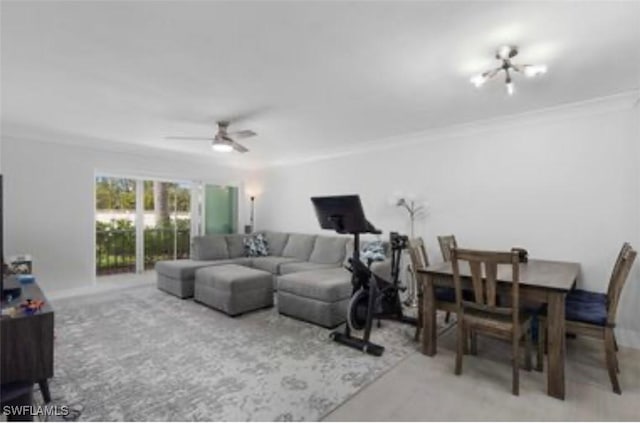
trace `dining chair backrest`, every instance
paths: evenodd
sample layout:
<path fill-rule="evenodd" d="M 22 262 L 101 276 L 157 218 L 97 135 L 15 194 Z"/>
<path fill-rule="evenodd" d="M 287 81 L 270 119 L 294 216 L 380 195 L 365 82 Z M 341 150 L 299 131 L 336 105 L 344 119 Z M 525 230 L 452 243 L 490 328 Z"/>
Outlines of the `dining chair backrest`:
<path fill-rule="evenodd" d="M 463 313 L 467 310 L 496 315 L 511 315 L 515 328 L 519 326 L 519 265 L 518 252 L 501 252 L 452 248 L 451 257 L 454 282 L 459 313 Z M 511 307 L 498 307 L 497 279 L 498 271 L 498 265 L 509 265 L 511 269 Z M 462 293 L 463 289 L 462 281 L 463 275 L 471 278 L 471 290 L 474 294 L 472 302 L 463 297 Z M 461 266 L 465 262 L 470 272 L 461 272 Z"/>
<path fill-rule="evenodd" d="M 622 291 L 637 255 L 637 251 L 633 249 L 629 243 L 625 243 L 621 249 L 613 269 L 607 293 L 607 324 L 611 326 L 615 326 L 615 320 L 620 297 Z"/>
<path fill-rule="evenodd" d="M 429 266 L 429 262 L 428 257 L 423 239 L 420 237 L 409 240 L 409 253 L 412 264 L 413 270 L 423 269 Z"/>
<path fill-rule="evenodd" d="M 617 273 L 619 272 L 619 268 L 623 262 L 623 259 L 627 253 L 627 251 L 632 248 L 629 242 L 625 242 L 622 246 L 616 259 L 613 269 L 611 273 L 609 282 L 608 286 L 607 295 L 608 299 L 613 293 L 614 284 L 613 282 Z"/>
<path fill-rule="evenodd" d="M 442 255 L 444 261 L 447 262 L 451 261 L 451 248 L 457 248 L 457 244 L 456 239 L 454 235 L 447 235 L 445 236 L 439 236 L 437 237 Z"/>

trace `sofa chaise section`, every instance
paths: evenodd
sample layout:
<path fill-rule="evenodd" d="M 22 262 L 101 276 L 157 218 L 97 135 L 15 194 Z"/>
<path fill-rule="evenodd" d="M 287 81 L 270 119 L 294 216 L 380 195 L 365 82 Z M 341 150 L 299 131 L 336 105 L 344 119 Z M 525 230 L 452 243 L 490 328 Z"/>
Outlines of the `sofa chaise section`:
<path fill-rule="evenodd" d="M 157 275 L 157 288 L 181 298 L 193 298 L 195 274 L 198 269 L 206 267 L 233 264 L 251 266 L 251 259 L 244 256 L 244 248 L 239 248 L 238 243 L 242 246 L 242 235 L 220 235 L 216 236 L 208 236 L 194 237 L 192 247 L 192 259 L 160 261 L 156 263 L 155 267 Z"/>

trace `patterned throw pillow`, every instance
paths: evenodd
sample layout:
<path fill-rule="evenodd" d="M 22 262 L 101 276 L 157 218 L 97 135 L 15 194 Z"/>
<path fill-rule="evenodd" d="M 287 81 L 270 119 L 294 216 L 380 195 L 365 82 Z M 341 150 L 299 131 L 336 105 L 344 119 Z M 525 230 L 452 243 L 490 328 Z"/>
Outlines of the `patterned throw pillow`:
<path fill-rule="evenodd" d="M 378 240 L 379 241 L 373 241 L 368 243 L 362 248 L 360 256 L 362 261 L 366 264 L 369 260 L 374 261 L 384 261 L 386 257 L 384 250 L 383 242 Z"/>
<path fill-rule="evenodd" d="M 243 241 L 246 255 L 250 257 L 266 256 L 269 254 L 268 249 L 268 243 L 263 233 L 259 233 L 244 238 Z"/>

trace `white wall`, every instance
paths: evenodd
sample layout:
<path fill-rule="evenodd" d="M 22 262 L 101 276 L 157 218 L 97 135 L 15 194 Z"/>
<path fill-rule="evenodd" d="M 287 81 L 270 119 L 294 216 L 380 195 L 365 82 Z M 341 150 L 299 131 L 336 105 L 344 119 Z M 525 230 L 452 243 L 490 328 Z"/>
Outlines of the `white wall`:
<path fill-rule="evenodd" d="M 178 158 L 170 159 L 148 157 L 127 153 L 101 151 L 67 145 L 19 140 L 4 137 L 2 141 L 2 167 L 4 174 L 4 208 L 5 230 L 4 243 L 6 256 L 29 252 L 33 257 L 35 274 L 44 290 L 51 294 L 70 289 L 85 287 L 94 283 L 94 215 L 95 211 L 94 178 L 96 171 L 130 175 L 142 175 L 180 179 L 190 179 L 224 183 L 236 183 L 241 181 L 241 175 L 230 169 L 198 162 L 182 161 Z"/>
<path fill-rule="evenodd" d="M 638 245 L 638 199 L 640 192 L 637 112 L 629 107 L 615 107 L 589 104 L 577 107 L 443 131 L 436 134 L 408 137 L 404 145 L 296 165 L 273 168 L 260 177 L 263 185 L 258 216 L 259 227 L 286 231 L 320 232 L 309 198 L 314 195 L 360 194 L 369 220 L 387 233 L 393 229 L 408 233 L 408 219 L 403 210 L 388 205 L 388 198 L 395 191 L 413 192 L 431 204 L 430 215 L 418 225 L 417 231 L 429 245 L 431 261 L 441 260 L 435 239 L 437 235 L 454 233 L 462 247 L 506 249 L 516 245 L 528 249 L 531 257 L 575 261 L 582 263 L 582 275 L 578 284 L 587 289 L 604 291 L 615 258 L 624 240 Z M 623 309 L 620 314 L 621 325 L 640 330 L 640 319 L 634 305 L 640 303 L 640 289 L 627 289 Z M 629 284 L 638 284 L 637 274 Z"/>

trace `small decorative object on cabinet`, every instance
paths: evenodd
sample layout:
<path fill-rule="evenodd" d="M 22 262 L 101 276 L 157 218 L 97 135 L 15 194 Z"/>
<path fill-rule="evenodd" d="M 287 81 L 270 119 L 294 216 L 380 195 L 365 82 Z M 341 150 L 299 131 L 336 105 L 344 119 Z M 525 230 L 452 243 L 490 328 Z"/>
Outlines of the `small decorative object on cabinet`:
<path fill-rule="evenodd" d="M 9 271 L 11 274 L 24 275 L 31 275 L 33 270 L 32 265 L 32 256 L 26 254 L 9 257 Z"/>

